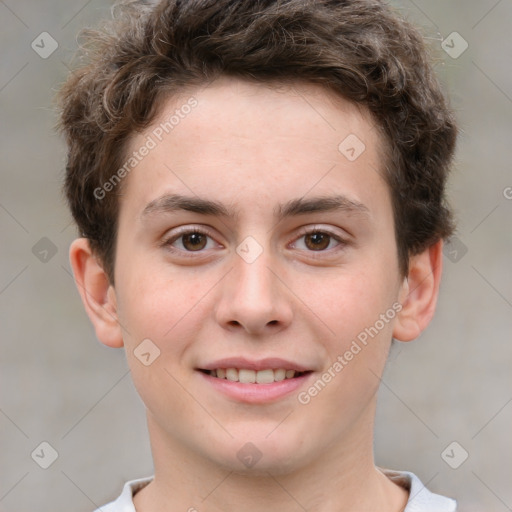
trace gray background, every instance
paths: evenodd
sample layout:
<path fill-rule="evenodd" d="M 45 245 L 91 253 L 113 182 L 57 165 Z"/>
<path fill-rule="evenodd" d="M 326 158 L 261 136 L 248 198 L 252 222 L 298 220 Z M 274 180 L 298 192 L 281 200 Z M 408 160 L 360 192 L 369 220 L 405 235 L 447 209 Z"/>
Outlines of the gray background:
<path fill-rule="evenodd" d="M 108 14 L 111 2 L 74 0 L 0 0 L 0 117 L 1 173 L 0 206 L 1 261 L 0 274 L 0 511 L 90 511 L 117 495 L 124 480 L 149 475 L 152 470 L 143 406 L 130 381 L 123 352 L 100 345 L 84 312 L 70 274 L 67 251 L 75 232 L 60 192 L 65 152 L 64 144 L 52 130 L 56 120 L 52 105 L 54 91 L 66 77 L 78 30 Z M 512 197 L 509 151 L 512 143 L 512 2 L 508 0 L 397 0 L 392 2 L 423 28 L 442 58 L 436 67 L 449 91 L 462 128 L 455 169 L 450 182 L 450 194 L 459 218 L 458 238 L 445 254 L 445 271 L 437 317 L 417 342 L 395 346 L 381 386 L 375 447 L 378 465 L 415 471 L 432 490 L 457 497 L 463 511 L 512 511 L 510 423 L 512 418 L 511 356 L 512 278 L 510 269 Z M 60 44 L 52 55 L 43 60 L 30 45 L 45 30 Z M 455 59 L 440 49 L 445 38 L 456 52 L 461 43 L 447 37 L 456 30 L 470 47 Z M 58 452 L 58 459 L 46 470 L 37 465 L 49 460 L 49 448 L 33 451 L 45 440 Z M 466 451 L 470 456 L 456 469 L 450 468 L 460 464 Z M 455 440 L 454 448 L 442 453 Z"/>

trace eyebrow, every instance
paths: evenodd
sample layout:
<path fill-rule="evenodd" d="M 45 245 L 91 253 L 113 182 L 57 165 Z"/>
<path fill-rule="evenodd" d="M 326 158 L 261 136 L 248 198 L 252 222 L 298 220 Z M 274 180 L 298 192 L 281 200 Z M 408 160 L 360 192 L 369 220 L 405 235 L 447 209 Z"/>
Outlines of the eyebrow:
<path fill-rule="evenodd" d="M 345 196 L 337 195 L 333 196 L 316 197 L 309 199 L 299 198 L 288 202 L 279 206 L 276 212 L 276 217 L 281 220 L 287 217 L 296 216 L 311 213 L 318 213 L 334 211 L 342 211 L 351 214 L 360 214 L 364 216 L 368 216 L 370 212 L 368 208 L 362 203 L 350 199 Z"/>
<path fill-rule="evenodd" d="M 340 195 L 314 197 L 309 199 L 301 198 L 295 199 L 279 205 L 274 211 L 275 217 L 280 221 L 285 218 L 307 214 L 337 211 L 342 211 L 347 213 L 368 216 L 370 211 L 364 204 Z M 205 199 L 195 196 L 187 196 L 175 194 L 166 194 L 148 203 L 141 214 L 141 218 L 156 214 L 171 213 L 181 210 L 206 215 L 237 218 L 238 212 L 234 209 L 226 206 L 219 202 Z"/>
<path fill-rule="evenodd" d="M 218 202 L 204 199 L 193 196 L 186 196 L 174 194 L 167 194 L 156 199 L 147 204 L 142 213 L 142 217 L 152 214 L 159 213 L 170 213 L 181 210 L 207 215 L 222 216 L 232 216 L 233 213 L 222 204 Z"/>

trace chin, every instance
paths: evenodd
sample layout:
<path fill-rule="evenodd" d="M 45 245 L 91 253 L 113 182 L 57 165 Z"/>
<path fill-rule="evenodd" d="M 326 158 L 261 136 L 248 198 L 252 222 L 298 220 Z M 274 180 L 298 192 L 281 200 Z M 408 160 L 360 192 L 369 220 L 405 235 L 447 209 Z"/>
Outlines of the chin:
<path fill-rule="evenodd" d="M 263 435 L 259 429 L 247 431 L 245 436 L 235 436 L 223 450 L 215 453 L 210 453 L 208 457 L 218 465 L 230 471 L 249 476 L 257 476 L 280 475 L 292 473 L 300 467 L 308 464 L 309 457 L 305 453 L 301 453 L 300 449 L 304 450 L 304 446 L 300 436 L 295 437 L 283 430 L 280 435 L 275 431 L 267 438 L 270 429 L 266 429 Z"/>

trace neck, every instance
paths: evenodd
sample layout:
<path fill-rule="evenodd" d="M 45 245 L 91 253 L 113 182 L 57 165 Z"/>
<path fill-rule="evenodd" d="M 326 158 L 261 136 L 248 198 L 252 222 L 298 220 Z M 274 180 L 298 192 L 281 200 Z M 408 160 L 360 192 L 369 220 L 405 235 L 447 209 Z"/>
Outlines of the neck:
<path fill-rule="evenodd" d="M 244 473 L 230 469 L 202 456 L 162 431 L 148 413 L 148 424 L 153 452 L 155 475 L 154 481 L 137 494 L 134 499 L 137 512 L 153 512 L 172 509 L 194 512 L 232 512 L 242 510 L 246 512 L 265 512 L 276 510 L 283 512 L 295 512 L 300 509 L 316 512 L 347 512 L 357 510 L 388 512 L 402 512 L 407 501 L 407 492 L 397 486 L 374 467 L 372 448 L 373 421 L 366 421 L 345 438 L 342 444 L 328 447 L 323 454 L 315 454 L 315 458 L 298 469 L 284 473 L 277 471 L 254 471 L 256 467 Z"/>

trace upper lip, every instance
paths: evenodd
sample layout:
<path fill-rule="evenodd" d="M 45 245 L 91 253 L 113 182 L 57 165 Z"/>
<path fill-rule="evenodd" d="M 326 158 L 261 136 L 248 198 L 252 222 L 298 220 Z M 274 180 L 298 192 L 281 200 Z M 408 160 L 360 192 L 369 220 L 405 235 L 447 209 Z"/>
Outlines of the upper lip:
<path fill-rule="evenodd" d="M 250 369 L 256 371 L 268 369 L 277 369 L 294 370 L 299 372 L 312 371 L 312 369 L 300 364 L 287 360 L 279 358 L 268 358 L 257 360 L 252 360 L 242 357 L 231 357 L 214 361 L 197 368 L 203 370 L 214 370 L 222 368 Z"/>

